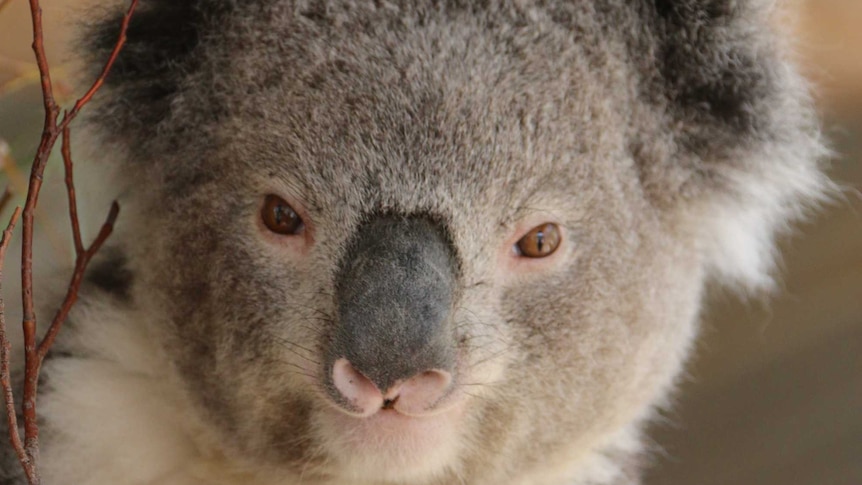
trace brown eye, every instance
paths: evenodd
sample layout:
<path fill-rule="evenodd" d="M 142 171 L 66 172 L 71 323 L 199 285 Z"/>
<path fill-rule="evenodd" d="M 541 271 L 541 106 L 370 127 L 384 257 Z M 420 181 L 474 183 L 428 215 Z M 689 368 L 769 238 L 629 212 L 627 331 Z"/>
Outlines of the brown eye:
<path fill-rule="evenodd" d="M 279 197 L 274 195 L 267 195 L 262 209 L 261 216 L 264 223 L 268 229 L 275 233 L 285 235 L 296 235 L 304 228 L 304 224 L 302 220 L 296 212 L 286 201 Z"/>
<path fill-rule="evenodd" d="M 542 258 L 551 255 L 558 247 L 561 240 L 559 227 L 555 224 L 551 223 L 546 223 L 534 228 L 517 242 L 517 248 L 520 254 L 526 257 L 533 258 Z"/>

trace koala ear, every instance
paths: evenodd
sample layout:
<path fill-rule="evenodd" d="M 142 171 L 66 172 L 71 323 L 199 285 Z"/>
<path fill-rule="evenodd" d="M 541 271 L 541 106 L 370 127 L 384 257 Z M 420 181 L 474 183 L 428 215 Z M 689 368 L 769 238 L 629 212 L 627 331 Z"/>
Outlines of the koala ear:
<path fill-rule="evenodd" d="M 674 110 L 677 118 L 692 125 L 707 125 L 727 136 L 733 137 L 751 135 L 762 126 L 764 113 L 758 111 L 759 101 L 769 97 L 776 87 L 773 70 L 777 67 L 771 53 L 765 52 L 764 37 L 756 32 L 755 27 L 762 29 L 769 26 L 756 26 L 753 17 L 757 15 L 756 2 L 733 0 L 654 0 L 655 17 L 653 21 L 657 42 L 658 67 L 664 93 Z M 687 142 L 693 147 L 713 142 L 716 132 Z M 690 136 L 697 138 L 697 134 L 692 132 Z"/>
<path fill-rule="evenodd" d="M 790 59 L 790 42 L 776 30 L 776 2 L 769 0 L 642 0 L 637 22 L 646 22 L 650 31 L 645 40 L 635 40 L 633 58 L 640 72 L 652 73 L 641 89 L 648 106 L 651 128 L 636 129 L 632 151 L 641 173 L 645 189 L 652 199 L 682 213 L 692 232 L 699 233 L 708 267 L 721 278 L 756 288 L 770 288 L 775 235 L 814 203 L 820 202 L 830 186 L 821 169 L 826 153 L 808 87 Z M 662 121 L 654 123 L 656 111 Z"/>
<path fill-rule="evenodd" d="M 188 73 L 194 71 L 200 61 L 198 47 L 207 30 L 231 13 L 233 1 L 225 0 L 142 0 L 132 17 L 127 32 L 127 40 L 106 80 L 105 89 L 112 92 L 99 96 L 99 108 L 95 113 L 95 119 L 109 123 L 112 132 L 133 137 L 142 141 L 154 134 L 158 126 L 169 115 L 172 102 Z M 84 43 L 89 56 L 87 60 L 91 69 L 100 69 L 118 40 L 124 8 L 106 14 L 88 29 Z"/>

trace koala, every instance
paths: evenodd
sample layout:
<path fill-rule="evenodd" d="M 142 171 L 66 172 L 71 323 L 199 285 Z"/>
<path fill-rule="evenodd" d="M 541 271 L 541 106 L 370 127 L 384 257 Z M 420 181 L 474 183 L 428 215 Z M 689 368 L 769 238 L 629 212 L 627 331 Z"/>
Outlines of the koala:
<path fill-rule="evenodd" d="M 43 483 L 149 485 L 636 485 L 648 458 L 642 438 L 644 425 L 669 398 L 695 338 L 705 287 L 714 281 L 745 291 L 770 289 L 775 237 L 827 193 L 824 144 L 808 86 L 793 61 L 792 42 L 775 26 L 775 3 L 768 0 L 416 0 L 142 0 L 129 25 L 128 40 L 82 128 L 101 193 L 117 198 L 122 209 L 115 233 L 87 273 L 79 301 L 43 368 L 39 399 Z M 81 42 L 95 74 L 119 36 L 122 4 L 88 20 Z M 2 483 L 24 484 L 13 455 L 6 450 Z"/>

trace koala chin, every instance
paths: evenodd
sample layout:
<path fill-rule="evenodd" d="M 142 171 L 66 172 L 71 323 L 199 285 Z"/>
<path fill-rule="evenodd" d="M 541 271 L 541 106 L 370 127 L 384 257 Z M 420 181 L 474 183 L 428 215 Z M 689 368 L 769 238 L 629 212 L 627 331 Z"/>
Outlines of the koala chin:
<path fill-rule="evenodd" d="M 830 186 L 823 174 L 825 149 L 806 83 L 792 63 L 791 43 L 774 30 L 772 0 L 436 1 L 142 0 L 130 23 L 127 42 L 79 133 L 98 181 L 91 190 L 119 200 L 122 210 L 115 234 L 89 270 L 79 300 L 44 369 L 39 401 L 44 484 L 147 485 L 635 485 L 647 460 L 640 439 L 642 426 L 668 397 L 695 338 L 704 286 L 713 279 L 744 291 L 770 289 L 775 235 L 824 197 Z M 96 74 L 118 36 L 123 4 L 89 14 L 81 39 Z M 24 484 L 12 452 L 5 448 L 1 483 Z"/>

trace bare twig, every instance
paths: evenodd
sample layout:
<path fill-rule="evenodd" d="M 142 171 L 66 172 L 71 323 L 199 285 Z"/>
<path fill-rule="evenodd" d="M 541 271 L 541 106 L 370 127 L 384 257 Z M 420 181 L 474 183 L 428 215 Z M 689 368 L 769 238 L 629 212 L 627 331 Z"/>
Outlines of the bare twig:
<path fill-rule="evenodd" d="M 103 84 L 109 72 L 116 61 L 119 54 L 127 40 L 127 32 L 131 17 L 137 5 L 138 0 L 132 0 L 130 6 L 122 20 L 119 37 L 113 49 L 100 74 L 88 90 L 75 104 L 70 112 L 65 115 L 64 126 L 76 117 L 81 108 L 88 103 Z"/>
<path fill-rule="evenodd" d="M 110 235 L 119 212 L 119 206 L 115 201 L 111 207 L 108 216 L 99 233 L 89 248 L 85 249 L 81 239 L 73 179 L 73 168 L 70 148 L 68 126 L 64 131 L 62 148 L 66 177 L 67 192 L 69 200 L 70 220 L 72 225 L 74 242 L 76 249 L 76 262 L 72 278 L 68 286 L 67 293 L 50 326 L 38 348 L 38 356 L 40 361 L 44 360 L 69 312 L 76 301 L 85 270 L 91 259 L 99 250 Z"/>
<path fill-rule="evenodd" d="M 65 172 L 65 183 L 67 188 L 68 202 L 74 242 L 76 258 L 84 252 L 77 210 L 76 196 L 73 177 L 73 165 L 71 153 L 71 138 L 69 126 L 63 127 L 62 144 L 62 155 Z"/>
<path fill-rule="evenodd" d="M 25 363 L 25 371 L 22 410 L 24 425 L 24 447 L 28 460 L 26 464 L 22 463 L 31 485 L 40 484 L 40 478 L 36 469 L 38 460 L 38 427 L 36 413 L 36 396 L 40 363 L 37 354 L 36 331 L 36 318 L 33 300 L 32 265 L 33 237 L 33 217 L 41 188 L 44 169 L 57 136 L 57 118 L 60 110 L 54 99 L 49 67 L 45 53 L 42 28 L 42 11 L 38 0 L 29 0 L 31 11 L 33 34 L 33 48 L 40 74 L 45 116 L 42 137 L 32 166 L 27 195 L 23 211 L 23 234 L 21 271 L 22 275 L 23 327 Z"/>
<path fill-rule="evenodd" d="M 44 359 L 53 344 L 55 338 L 73 305 L 76 301 L 85 270 L 90 260 L 101 247 L 110 235 L 119 212 L 119 205 L 114 201 L 108 216 L 99 233 L 89 248 L 79 253 L 76 259 L 75 269 L 63 302 L 54 317 L 50 326 L 38 348 L 38 356 L 40 360 Z"/>
<path fill-rule="evenodd" d="M 77 297 L 81 282 L 88 263 L 110 235 L 120 207 L 114 203 L 106 221 L 97 237 L 87 250 L 81 239 L 73 180 L 69 125 L 100 88 L 124 44 L 130 19 L 139 0 L 132 0 L 129 8 L 123 19 L 119 37 L 105 66 L 89 89 L 59 121 L 60 109 L 55 99 L 50 71 L 44 47 L 42 27 L 42 11 L 38 0 L 29 0 L 33 31 L 33 49 L 38 67 L 45 115 L 42 137 L 32 164 L 26 200 L 22 214 L 22 293 L 25 369 L 22 412 L 24 429 L 23 454 L 20 447 L 21 443 L 13 394 L 5 386 L 10 381 L 8 363 L 9 353 L 8 346 L 4 347 L 3 364 L 0 368 L 0 379 L 4 384 L 10 436 L 30 484 L 37 485 L 41 482 L 38 470 L 38 427 L 36 409 L 38 378 L 42 363 Z M 66 181 L 76 252 L 76 263 L 68 291 L 43 340 L 37 346 L 32 274 L 34 214 L 42 184 L 44 170 L 52 150 L 61 134 L 63 138 L 62 150 L 66 175 Z M 16 210 L 7 232 L 9 233 L 20 212 Z M 0 319 L 0 332 L 5 339 L 5 323 Z M 0 9 L 9 1 L 0 0 Z M 6 237 L 3 244 L 9 244 Z M 5 245 L 0 250 L 5 252 Z"/>
<path fill-rule="evenodd" d="M 0 294 L 0 353 L 0 384 L 2 388 L 4 397 L 7 425 L 9 429 L 10 440 L 28 479 L 32 479 L 36 473 L 32 466 L 20 437 L 10 374 L 10 361 L 11 345 L 6 334 L 5 315 L 5 305 Z M 5 261 L 5 257 L 11 238 L 13 229 L 21 214 L 21 208 L 17 206 L 0 240 L 0 287 L 2 287 L 2 271 Z"/>

